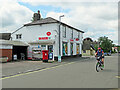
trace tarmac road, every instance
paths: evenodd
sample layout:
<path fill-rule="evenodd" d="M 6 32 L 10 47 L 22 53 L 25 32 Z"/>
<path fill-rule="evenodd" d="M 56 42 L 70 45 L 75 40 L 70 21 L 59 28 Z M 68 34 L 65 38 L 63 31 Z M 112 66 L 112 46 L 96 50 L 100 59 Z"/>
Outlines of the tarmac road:
<path fill-rule="evenodd" d="M 103 71 L 97 72 L 95 70 L 95 65 L 96 61 L 94 57 L 90 58 L 91 60 L 87 59 L 89 60 L 82 61 L 78 60 L 74 61 L 73 60 L 69 62 L 62 64 L 60 64 L 57 66 L 45 68 L 40 70 L 31 72 L 18 75 L 12 76 L 13 77 L 2 78 L 2 84 L 3 88 L 118 88 L 118 78 L 120 78 L 118 75 L 118 56 L 116 55 L 112 55 L 114 56 L 106 56 L 105 59 L 105 68 Z"/>

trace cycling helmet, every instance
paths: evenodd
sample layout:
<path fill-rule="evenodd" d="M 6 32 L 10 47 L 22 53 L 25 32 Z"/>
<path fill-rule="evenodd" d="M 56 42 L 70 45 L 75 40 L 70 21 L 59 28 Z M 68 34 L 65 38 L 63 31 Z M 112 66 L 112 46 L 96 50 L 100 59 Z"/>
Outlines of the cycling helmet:
<path fill-rule="evenodd" d="M 100 48 L 99 46 L 98 50 L 102 49 Z"/>

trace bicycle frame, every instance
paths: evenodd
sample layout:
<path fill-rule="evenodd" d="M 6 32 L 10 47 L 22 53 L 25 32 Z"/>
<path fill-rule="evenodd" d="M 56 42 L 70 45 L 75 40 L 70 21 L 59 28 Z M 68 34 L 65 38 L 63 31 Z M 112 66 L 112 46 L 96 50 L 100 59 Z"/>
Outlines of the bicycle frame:
<path fill-rule="evenodd" d="M 102 71 L 102 58 L 103 57 L 100 56 L 96 57 L 97 61 L 96 67 L 96 71 L 99 72 L 98 68 L 99 70 L 99 67 Z"/>

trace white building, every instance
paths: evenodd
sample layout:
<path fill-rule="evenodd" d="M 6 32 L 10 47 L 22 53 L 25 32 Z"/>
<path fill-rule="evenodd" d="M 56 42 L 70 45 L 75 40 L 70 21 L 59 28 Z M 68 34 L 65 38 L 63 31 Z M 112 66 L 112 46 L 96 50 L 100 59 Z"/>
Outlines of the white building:
<path fill-rule="evenodd" d="M 54 61 L 54 57 L 58 57 L 59 53 L 59 28 L 60 30 L 60 48 L 61 56 L 67 56 L 76 55 L 80 55 L 81 57 L 82 51 L 82 42 L 83 34 L 84 32 L 80 30 L 66 24 L 50 17 L 47 18 L 39 20 L 26 24 L 25 25 L 14 32 L 12 33 L 11 38 L 13 40 L 17 40 L 22 41 L 29 44 L 28 50 L 28 54 L 27 57 L 30 58 L 42 58 L 42 50 L 49 50 L 49 53 L 53 53 L 53 59 Z M 60 25 L 60 29 L 59 27 Z"/>

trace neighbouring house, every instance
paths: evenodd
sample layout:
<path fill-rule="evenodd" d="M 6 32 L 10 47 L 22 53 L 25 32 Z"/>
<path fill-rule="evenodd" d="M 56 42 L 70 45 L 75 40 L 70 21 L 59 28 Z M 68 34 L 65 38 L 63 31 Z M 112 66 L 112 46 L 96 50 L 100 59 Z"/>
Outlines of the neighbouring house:
<path fill-rule="evenodd" d="M 18 59 L 21 60 L 22 59 L 21 56 L 22 58 L 21 54 L 24 54 L 24 58 L 27 59 L 27 50 L 28 44 L 25 43 L 20 41 L 16 41 L 6 40 L 0 40 L 0 53 L 1 51 L 0 57 L 6 56 L 7 58 L 8 56 L 8 61 L 14 60 L 14 55 L 18 56 L 17 57 L 17 61 Z"/>
<path fill-rule="evenodd" d="M 1 59 L 3 57 L 8 57 L 8 61 L 12 60 L 12 45 L 8 43 L 3 43 L 3 41 L 10 40 L 11 33 L 0 33 L 0 55 Z"/>
<path fill-rule="evenodd" d="M 83 41 L 82 51 L 82 55 L 85 56 L 91 56 L 95 55 L 96 49 L 95 50 L 95 45 L 99 45 L 98 44 L 95 40 L 94 42 L 91 38 L 85 38 Z"/>
<path fill-rule="evenodd" d="M 112 47 L 112 51 L 114 52 L 118 52 L 118 47 Z"/>
<path fill-rule="evenodd" d="M 9 33 L 0 33 L 0 57 L 8 57 L 8 61 L 14 60 L 14 55 L 18 56 L 17 57 L 17 59 L 21 59 L 21 53 L 24 54 L 26 59 L 27 59 L 26 55 L 27 57 L 27 50 L 28 44 L 25 43 L 20 41 L 12 41 L 10 40 L 11 36 L 11 34 Z"/>
<path fill-rule="evenodd" d="M 34 21 L 30 23 L 25 24 L 20 28 L 12 33 L 11 36 L 11 40 L 15 40 L 24 42 L 28 44 L 29 45 L 27 49 L 28 50 L 27 57 L 28 59 L 39 58 L 39 59 L 42 58 L 42 50 L 48 50 L 50 54 L 51 52 L 53 55 L 53 59 L 54 61 L 54 57 L 58 57 L 59 53 L 60 52 L 61 56 L 69 56 L 78 55 L 82 56 L 82 45 L 83 31 L 73 27 L 65 23 L 59 21 L 51 17 L 49 17 L 42 19 L 36 16 L 41 16 L 34 14 Z M 60 36 L 60 42 L 59 39 L 59 34 Z M 60 29 L 60 34 L 59 32 Z M 39 14 L 39 12 L 37 13 Z M 60 47 L 60 51 L 59 50 Z M 60 43 L 60 46 L 59 45 Z"/>

